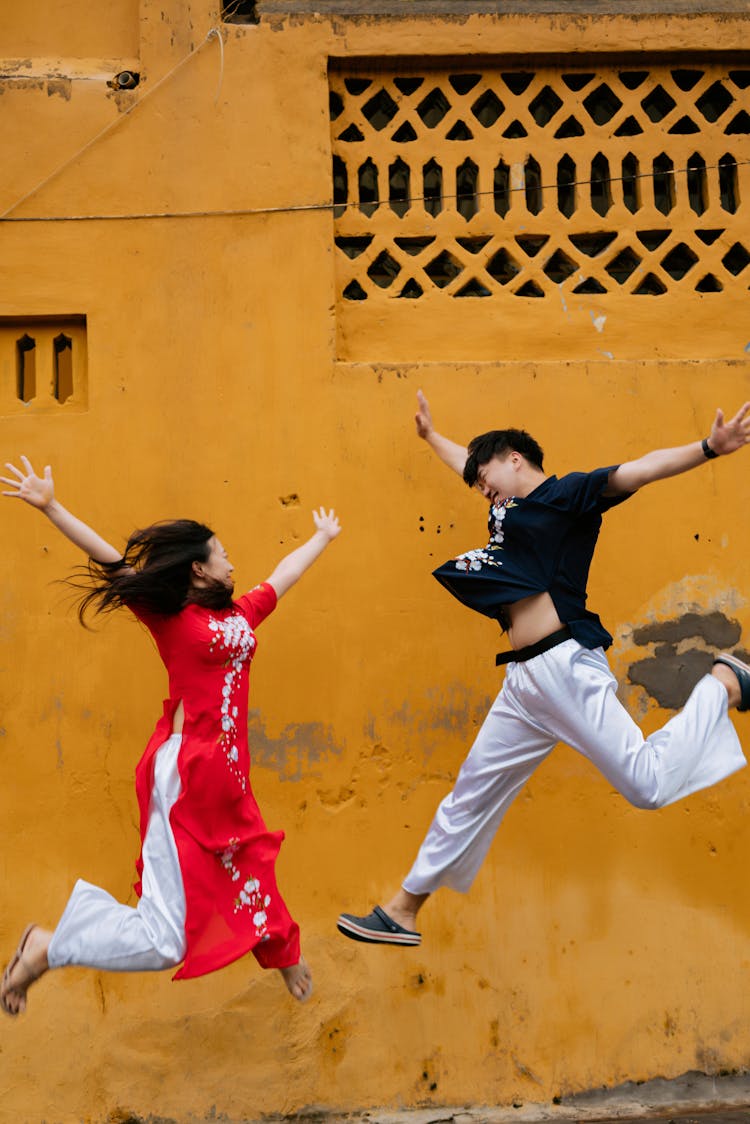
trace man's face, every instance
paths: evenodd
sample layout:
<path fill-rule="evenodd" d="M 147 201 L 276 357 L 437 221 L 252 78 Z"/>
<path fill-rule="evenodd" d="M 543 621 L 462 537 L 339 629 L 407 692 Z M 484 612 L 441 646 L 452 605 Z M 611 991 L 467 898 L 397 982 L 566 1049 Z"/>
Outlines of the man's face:
<path fill-rule="evenodd" d="M 510 452 L 502 456 L 496 455 L 488 462 L 480 467 L 477 474 L 477 486 L 484 496 L 490 500 L 494 505 L 500 504 L 516 494 L 519 467 L 522 459 L 518 453 Z"/>

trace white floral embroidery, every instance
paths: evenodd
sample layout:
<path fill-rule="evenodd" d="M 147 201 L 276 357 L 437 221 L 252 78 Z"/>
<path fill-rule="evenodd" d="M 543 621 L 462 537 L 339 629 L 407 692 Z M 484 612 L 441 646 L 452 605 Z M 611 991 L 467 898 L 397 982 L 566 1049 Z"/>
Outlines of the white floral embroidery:
<path fill-rule="evenodd" d="M 470 571 L 480 571 L 483 565 L 494 567 L 498 567 L 502 566 L 502 562 L 492 556 L 488 549 L 476 549 L 464 553 L 460 555 L 454 560 L 456 569 L 467 572 Z"/>
<path fill-rule="evenodd" d="M 244 665 L 249 659 L 255 647 L 256 643 L 251 627 L 245 617 L 238 613 L 221 619 L 210 617 L 208 627 L 214 634 L 210 646 L 212 651 L 216 649 L 227 654 L 225 665 L 226 670 L 222 690 L 221 717 L 220 721 L 222 732 L 218 741 L 223 747 L 230 770 L 245 791 L 247 787 L 247 778 L 237 766 L 239 758 L 237 719 L 239 708 L 235 700 L 235 693 L 242 689 L 241 674 Z"/>
<path fill-rule="evenodd" d="M 271 902 L 271 896 L 262 894 L 259 880 L 251 875 L 244 882 L 234 902 L 234 913 L 239 912 L 242 908 L 252 912 L 252 918 L 257 938 L 266 938 L 268 934 L 267 915 L 266 911 Z M 220 861 L 225 870 L 229 873 L 233 882 L 238 882 L 242 877 L 241 873 L 234 861 L 236 853 L 240 845 L 238 838 L 234 837 L 229 840 L 226 848 L 222 851 L 217 852 Z"/>

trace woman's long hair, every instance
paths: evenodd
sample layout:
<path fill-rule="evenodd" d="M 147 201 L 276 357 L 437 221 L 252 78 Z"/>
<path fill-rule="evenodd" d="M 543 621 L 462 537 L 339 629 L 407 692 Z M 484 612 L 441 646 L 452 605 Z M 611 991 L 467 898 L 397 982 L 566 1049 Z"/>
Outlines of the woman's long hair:
<path fill-rule="evenodd" d="M 194 562 L 206 562 L 210 553 L 209 541 L 215 533 L 204 524 L 191 520 L 180 519 L 160 522 L 134 532 L 129 539 L 121 559 L 110 564 L 92 560 L 68 583 L 83 593 L 78 605 L 79 620 L 84 624 L 87 611 L 91 608 L 95 613 L 111 611 L 124 605 L 129 605 L 162 615 L 175 615 L 191 602 L 218 609 L 232 604 L 232 590 L 220 582 L 209 580 L 205 588 L 196 588 L 192 583 Z"/>

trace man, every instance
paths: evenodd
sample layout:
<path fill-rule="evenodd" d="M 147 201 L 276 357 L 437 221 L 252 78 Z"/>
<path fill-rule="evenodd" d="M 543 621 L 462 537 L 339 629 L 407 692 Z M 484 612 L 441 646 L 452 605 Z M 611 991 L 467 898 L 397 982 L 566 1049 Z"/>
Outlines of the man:
<path fill-rule="evenodd" d="M 418 392 L 417 431 L 441 460 L 490 500 L 490 541 L 485 549 L 469 551 L 436 570 L 434 575 L 464 604 L 498 620 L 508 634 L 512 649 L 497 660 L 508 665 L 505 681 L 448 796 L 441 803 L 412 868 L 394 898 L 365 917 L 342 913 L 337 926 L 344 935 L 362 942 L 419 945 L 416 916 L 429 895 L 442 886 L 468 891 L 509 805 L 536 768 L 558 742 L 565 742 L 586 756 L 631 803 L 642 808 L 660 808 L 723 779 L 746 764 L 728 709 L 750 710 L 750 667 L 729 652 L 717 655 L 711 672 L 698 683 L 682 711 L 646 740 L 615 695 L 617 684 L 603 652 L 613 640 L 596 615 L 585 608 L 587 578 L 603 514 L 645 485 L 697 468 L 708 460 L 732 454 L 750 442 L 750 401 L 728 422 L 719 409 L 707 438 L 681 447 L 655 451 L 626 464 L 558 477 L 545 474 L 541 447 L 527 432 L 512 429 L 493 431 L 472 439 L 467 450 L 435 431 L 427 400 Z"/>

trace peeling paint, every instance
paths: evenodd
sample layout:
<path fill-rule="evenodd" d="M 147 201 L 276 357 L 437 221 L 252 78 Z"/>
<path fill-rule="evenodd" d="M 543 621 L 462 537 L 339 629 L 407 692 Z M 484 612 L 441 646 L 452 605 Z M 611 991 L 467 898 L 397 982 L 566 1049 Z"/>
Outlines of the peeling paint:
<path fill-rule="evenodd" d="M 599 333 L 603 332 L 607 317 L 602 314 L 596 315 L 591 309 L 589 313 L 594 327 Z"/>
<path fill-rule="evenodd" d="M 309 776 L 312 766 L 330 755 L 339 756 L 343 753 L 343 747 L 335 742 L 332 727 L 319 722 L 287 724 L 276 737 L 272 737 L 267 732 L 258 710 L 251 710 L 248 715 L 248 729 L 251 759 L 254 766 L 268 768 L 276 772 L 282 781 L 296 781 Z"/>

